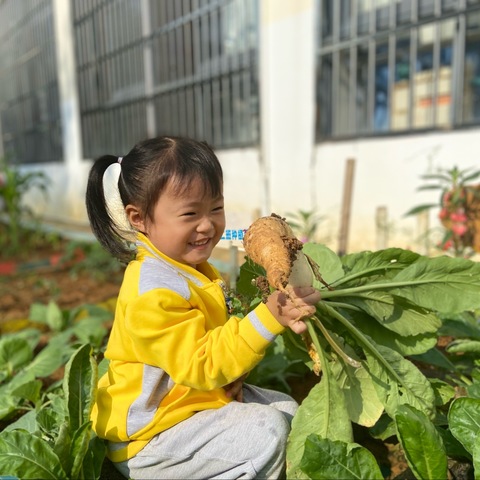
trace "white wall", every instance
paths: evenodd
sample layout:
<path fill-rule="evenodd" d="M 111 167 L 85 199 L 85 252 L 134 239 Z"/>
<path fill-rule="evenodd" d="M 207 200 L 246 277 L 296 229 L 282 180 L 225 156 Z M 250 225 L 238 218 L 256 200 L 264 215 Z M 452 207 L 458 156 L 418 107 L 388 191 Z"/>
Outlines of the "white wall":
<path fill-rule="evenodd" d="M 354 158 L 356 166 L 355 170 L 350 228 L 349 250 L 354 251 L 377 248 L 377 241 L 375 221 L 377 207 L 386 206 L 388 213 L 388 222 L 390 227 L 388 245 L 412 249 L 425 253 L 425 239 L 420 238 L 426 231 L 422 218 L 404 216 L 407 211 L 420 204 L 435 203 L 439 200 L 439 191 L 417 191 L 426 182 L 420 178 L 423 174 L 438 173 L 439 170 L 451 169 L 456 166 L 461 169 L 470 168 L 480 168 L 479 145 L 479 129 L 473 129 L 456 132 L 443 132 L 393 137 L 382 139 L 376 138 L 323 144 L 317 148 L 315 166 L 316 189 L 315 193 L 320 213 L 326 214 L 336 221 L 333 229 L 337 230 L 342 202 L 345 162 L 347 158 Z M 429 229 L 438 229 L 437 209 L 429 211 Z"/>
<path fill-rule="evenodd" d="M 326 218 L 320 225 L 319 240 L 337 250 L 345 174 L 345 163 L 348 158 L 355 158 L 355 166 L 348 246 L 348 252 L 379 248 L 375 219 L 377 207 L 385 206 L 388 211 L 388 245 L 424 251 L 426 245 L 418 239 L 426 227 L 415 218 L 403 218 L 404 213 L 415 205 L 437 201 L 438 193 L 417 192 L 422 174 L 435 172 L 438 168 L 467 167 L 480 167 L 478 129 L 335 142 L 314 146 L 314 47 L 315 41 L 314 0 L 262 0 L 260 44 L 261 122 L 262 145 L 259 150 L 247 148 L 217 152 L 224 170 L 227 228 L 236 229 L 248 228 L 255 216 L 315 209 Z M 63 60 L 71 45 L 72 38 L 65 40 L 72 33 L 65 27 L 69 13 L 64 0 L 55 0 L 56 14 L 56 31 L 60 45 L 58 50 L 62 117 L 66 124 L 63 138 L 66 160 L 62 165 L 41 165 L 53 181 L 48 203 L 41 202 L 36 194 L 31 197 L 32 202 L 46 218 L 52 218 L 78 226 L 88 226 L 84 203 L 85 188 L 91 160 L 82 158 L 79 143 L 79 119 L 75 94 L 71 82 L 74 65 Z M 430 213 L 430 226 L 436 226 L 435 212 Z"/>

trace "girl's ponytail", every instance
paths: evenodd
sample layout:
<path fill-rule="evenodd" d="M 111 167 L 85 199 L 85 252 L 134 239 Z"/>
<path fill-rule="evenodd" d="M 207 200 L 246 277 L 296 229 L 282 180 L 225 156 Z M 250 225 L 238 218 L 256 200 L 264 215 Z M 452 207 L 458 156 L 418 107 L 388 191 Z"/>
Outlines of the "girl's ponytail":
<path fill-rule="evenodd" d="M 94 163 L 89 174 L 86 191 L 86 208 L 92 231 L 102 246 L 110 253 L 122 261 L 127 262 L 132 259 L 132 251 L 120 234 L 118 226 L 112 217 L 109 211 L 104 189 L 103 178 L 108 167 L 118 162 L 118 157 L 110 155 L 106 155 L 97 159 Z"/>

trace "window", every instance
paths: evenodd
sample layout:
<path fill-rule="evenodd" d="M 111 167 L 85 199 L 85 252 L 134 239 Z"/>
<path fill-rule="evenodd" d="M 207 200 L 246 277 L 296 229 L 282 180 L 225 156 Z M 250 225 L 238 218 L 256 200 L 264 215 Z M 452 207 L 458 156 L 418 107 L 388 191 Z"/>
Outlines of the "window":
<path fill-rule="evenodd" d="M 0 81 L 2 85 L 0 103 L 1 126 L 4 151 L 10 163 L 21 164 L 61 161 L 63 155 L 60 118 L 60 113 L 53 25 L 52 1 L 42 0 L 35 2 L 19 2 L 15 0 L 6 0 L 0 3 L 0 29 L 1 33 L 0 50 Z"/>
<path fill-rule="evenodd" d="M 319 39 L 317 51 L 318 64 L 317 88 L 323 92 L 317 97 L 319 115 L 316 130 L 317 139 L 365 135 L 383 135 L 392 133 L 461 127 L 468 124 L 480 124 L 480 11 L 468 5 L 461 7 L 458 2 L 419 0 L 359 0 L 354 11 L 357 28 L 350 37 L 325 46 Z M 332 2 L 319 0 L 323 4 L 320 13 L 330 9 Z"/>
<path fill-rule="evenodd" d="M 104 0 L 100 2 L 87 2 L 72 0 L 77 51 L 77 63 L 84 152 L 86 156 L 95 157 L 106 152 L 121 155 L 137 141 L 153 134 L 186 135 L 207 141 L 217 148 L 258 144 L 259 138 L 258 61 L 258 0 L 150 0 L 146 3 L 135 0 Z"/>
<path fill-rule="evenodd" d="M 463 89 L 464 93 L 463 102 L 463 121 L 468 124 L 480 121 L 480 12 L 476 11 L 467 18 L 467 24 L 464 65 L 464 76 Z"/>

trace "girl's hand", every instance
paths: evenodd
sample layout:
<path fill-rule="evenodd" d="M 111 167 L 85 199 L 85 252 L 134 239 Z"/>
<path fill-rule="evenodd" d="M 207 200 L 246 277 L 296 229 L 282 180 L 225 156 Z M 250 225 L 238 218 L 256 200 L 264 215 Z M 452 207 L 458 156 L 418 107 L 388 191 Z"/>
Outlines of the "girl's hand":
<path fill-rule="evenodd" d="M 302 319 L 312 316 L 316 312 L 315 304 L 319 302 L 321 298 L 320 292 L 312 287 L 296 287 L 288 290 L 288 295 L 278 291 L 273 292 L 268 298 L 266 305 L 282 326 L 291 328 L 295 333 L 300 334 L 307 330 L 306 324 Z"/>
<path fill-rule="evenodd" d="M 244 381 L 248 374 L 247 373 L 233 382 L 225 386 L 226 396 L 235 400 L 239 402 L 243 402 L 243 385 Z"/>

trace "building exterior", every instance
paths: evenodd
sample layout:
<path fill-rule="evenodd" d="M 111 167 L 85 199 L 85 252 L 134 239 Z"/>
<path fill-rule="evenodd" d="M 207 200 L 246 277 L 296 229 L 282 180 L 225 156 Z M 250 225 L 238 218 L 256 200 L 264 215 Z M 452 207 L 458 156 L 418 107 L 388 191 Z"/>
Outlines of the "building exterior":
<path fill-rule="evenodd" d="M 480 87 L 480 0 L 21 0 L 1 0 L 0 5 L 0 106 L 1 148 L 8 162 L 26 170 L 44 169 L 52 181 L 49 199 L 44 201 L 32 194 L 29 200 L 46 221 L 79 229 L 88 227 L 83 198 L 91 160 L 106 153 L 122 156 L 140 139 L 159 134 L 183 134 L 210 142 L 216 150 L 224 168 L 227 228 L 234 231 L 245 229 L 255 217 L 273 212 L 284 215 L 301 211 L 315 211 L 322 216 L 317 238 L 336 250 L 353 251 L 396 246 L 428 252 L 427 230 L 437 225 L 435 215 L 405 218 L 406 211 L 418 204 L 437 200 L 435 192 L 417 192 L 422 175 L 443 169 L 479 167 Z"/>

